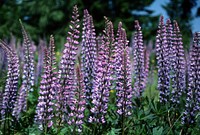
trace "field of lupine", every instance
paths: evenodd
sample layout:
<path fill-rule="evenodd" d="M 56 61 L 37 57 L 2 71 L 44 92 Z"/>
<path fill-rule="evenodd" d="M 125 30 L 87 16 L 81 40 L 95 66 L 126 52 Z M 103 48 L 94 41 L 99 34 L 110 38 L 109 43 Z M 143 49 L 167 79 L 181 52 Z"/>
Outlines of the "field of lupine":
<path fill-rule="evenodd" d="M 1 55 L 1 61 L 7 65 L 6 71 L 1 71 L 1 80 L 0 85 L 2 89 L 0 92 L 0 134 L 31 135 L 47 134 L 52 135 L 82 134 L 85 135 L 116 135 L 120 134 L 125 135 L 175 135 L 188 134 L 198 135 L 200 131 L 200 120 L 199 116 L 200 108 L 200 33 L 195 33 L 193 39 L 189 53 L 184 50 L 182 40 L 182 36 L 177 22 L 168 20 L 164 24 L 164 18 L 160 16 L 156 38 L 155 47 L 150 47 L 145 45 L 139 21 L 135 20 L 135 32 L 130 43 L 127 39 L 126 31 L 123 27 L 122 22 L 119 22 L 117 30 L 114 30 L 112 22 L 105 16 L 105 28 L 99 36 L 96 35 L 92 17 L 87 10 L 84 10 L 84 15 L 82 21 L 79 14 L 77 6 L 74 6 L 65 45 L 60 57 L 60 53 L 55 51 L 54 35 L 50 36 L 49 46 L 42 41 L 38 47 L 34 46 L 22 22 L 20 20 L 23 38 L 23 44 L 16 46 L 14 42 L 7 42 L 0 39 Z M 155 61 L 156 65 L 151 61 Z"/>

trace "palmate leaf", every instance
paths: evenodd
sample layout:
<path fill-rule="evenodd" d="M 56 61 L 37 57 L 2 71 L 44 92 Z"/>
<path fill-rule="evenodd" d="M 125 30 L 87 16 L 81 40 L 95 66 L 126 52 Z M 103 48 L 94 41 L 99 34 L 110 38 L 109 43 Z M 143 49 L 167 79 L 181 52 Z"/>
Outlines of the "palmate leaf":
<path fill-rule="evenodd" d="M 121 131 L 121 129 L 119 129 L 111 128 L 111 130 L 105 135 L 119 135 Z"/>
<path fill-rule="evenodd" d="M 157 127 L 153 128 L 153 135 L 162 135 L 163 131 L 163 127 Z"/>

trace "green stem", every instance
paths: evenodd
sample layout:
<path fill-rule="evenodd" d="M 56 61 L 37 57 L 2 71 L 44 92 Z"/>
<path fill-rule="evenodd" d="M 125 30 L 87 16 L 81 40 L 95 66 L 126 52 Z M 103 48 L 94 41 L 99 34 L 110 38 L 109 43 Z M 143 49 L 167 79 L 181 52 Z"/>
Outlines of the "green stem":
<path fill-rule="evenodd" d="M 123 106 L 122 110 L 123 108 L 122 113 L 122 126 L 121 124 L 122 130 L 122 135 L 124 135 L 124 104 Z"/>
<path fill-rule="evenodd" d="M 178 119 L 174 122 L 172 126 L 170 126 L 170 128 L 167 134 L 168 135 L 174 126 L 182 116 L 181 114 Z"/>

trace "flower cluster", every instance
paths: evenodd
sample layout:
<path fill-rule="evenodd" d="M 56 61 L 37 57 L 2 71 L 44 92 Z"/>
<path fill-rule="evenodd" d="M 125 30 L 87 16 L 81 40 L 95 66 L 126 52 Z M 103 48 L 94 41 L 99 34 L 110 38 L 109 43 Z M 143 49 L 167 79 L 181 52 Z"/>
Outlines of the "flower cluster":
<path fill-rule="evenodd" d="M 166 35 L 166 28 L 163 20 L 163 16 L 161 16 L 157 32 L 156 41 L 156 57 L 157 61 L 158 75 L 158 86 L 157 86 L 160 93 L 160 102 L 162 103 L 166 103 L 169 99 L 170 92 L 169 71 L 169 63 L 168 58 L 169 60 L 168 47 Z"/>
<path fill-rule="evenodd" d="M 176 48 L 174 44 L 173 46 L 173 35 L 174 37 L 173 31 L 173 27 L 170 19 L 167 19 L 166 24 L 166 35 L 167 49 L 166 49 L 168 52 L 168 59 L 169 69 L 171 73 L 173 71 L 172 66 L 173 62 L 174 63 L 176 55 L 174 55 L 175 48 Z M 174 73 L 170 74 L 170 79 L 172 78 Z"/>
<path fill-rule="evenodd" d="M 134 72 L 134 92 L 135 96 L 141 96 L 141 95 L 145 88 L 146 76 L 147 75 L 145 69 L 145 61 L 143 38 L 141 28 L 138 21 L 136 19 L 135 23 L 135 27 L 136 31 L 134 34 L 134 41 L 132 46 L 133 48 L 133 64 Z"/>
<path fill-rule="evenodd" d="M 107 113 L 108 105 L 109 95 L 111 84 L 113 69 L 113 59 L 114 42 L 114 38 L 113 25 L 111 21 L 109 21 L 106 17 L 106 25 L 103 37 L 102 36 L 101 45 L 97 48 L 99 48 L 98 56 L 95 62 L 95 72 L 94 70 L 95 75 L 94 80 L 92 93 L 91 97 L 92 101 L 92 107 L 90 110 L 92 114 L 89 119 L 89 122 L 105 123 L 105 114 Z"/>
<path fill-rule="evenodd" d="M 182 118 L 182 123 L 185 124 L 190 124 L 195 122 L 195 118 L 196 114 L 200 111 L 200 74 L 199 69 L 200 71 L 200 62 L 199 64 L 200 58 L 200 33 L 195 33 L 193 41 L 193 43 L 192 47 L 190 51 L 190 57 L 188 75 L 188 86 L 186 102 L 184 114 Z"/>
<path fill-rule="evenodd" d="M 186 82 L 185 75 L 186 77 L 185 62 L 184 52 L 182 40 L 182 35 L 181 35 L 179 27 L 176 21 L 174 21 L 174 26 L 172 38 L 171 44 L 172 42 L 172 50 L 168 52 L 171 52 L 171 64 L 170 62 L 171 68 L 171 77 L 172 95 L 171 102 L 177 105 L 180 103 L 180 98 L 185 90 L 186 84 Z"/>
<path fill-rule="evenodd" d="M 55 68 L 54 66 L 56 65 L 55 58 L 55 54 L 54 50 L 55 46 L 54 43 L 54 39 L 52 35 L 50 38 L 50 44 L 49 49 L 45 51 L 44 66 L 44 72 L 40 85 L 40 90 L 39 94 L 38 103 L 36 109 L 36 115 L 35 119 L 36 123 L 41 124 L 43 129 L 44 128 L 48 126 L 49 127 L 51 127 L 53 125 L 53 121 L 54 113 L 53 115 L 54 108 L 56 88 L 56 79 L 57 81 L 56 75 Z"/>
<path fill-rule="evenodd" d="M 72 101 L 73 104 L 70 107 L 70 111 L 69 115 L 68 124 L 73 125 L 74 127 L 73 131 L 74 129 L 75 131 L 75 127 L 78 127 L 77 131 L 80 132 L 82 131 L 82 127 L 84 115 L 85 105 L 86 105 L 85 86 L 83 82 L 83 76 L 81 70 L 80 64 L 81 66 L 80 62 L 78 66 L 77 64 L 76 71 L 76 86 L 74 92 L 74 97 Z"/>
<path fill-rule="evenodd" d="M 27 99 L 29 91 L 33 91 L 34 79 L 34 58 L 32 49 L 32 45 L 29 37 L 21 21 L 20 21 L 22 29 L 23 39 L 23 45 L 25 48 L 24 58 L 23 73 L 22 79 L 23 79 L 21 88 L 20 89 L 18 95 L 19 95 L 16 103 L 14 108 L 13 115 L 14 116 L 18 119 L 21 112 L 21 111 L 25 111 L 27 107 Z"/>
<path fill-rule="evenodd" d="M 62 57 L 60 63 L 60 67 L 58 75 L 58 88 L 57 101 L 57 105 L 56 103 L 58 113 L 57 114 L 61 121 L 62 119 L 62 122 L 64 117 L 63 117 L 66 112 L 67 114 L 67 106 L 73 105 L 72 98 L 73 100 L 74 95 L 74 91 L 75 87 L 74 82 L 74 77 L 75 73 L 74 69 L 76 57 L 77 52 L 79 43 L 79 33 L 80 35 L 79 26 L 80 28 L 79 21 L 79 15 L 77 6 L 74 6 L 73 11 L 72 19 L 69 26 L 69 30 L 67 38 L 67 41 L 64 48 Z"/>
<path fill-rule="evenodd" d="M 4 118 L 6 114 L 12 113 L 14 107 L 14 103 L 16 102 L 18 86 L 19 72 L 19 62 L 17 54 L 4 42 L 0 40 L 0 45 L 6 53 L 8 61 L 8 69 L 6 83 L 4 92 L 2 96 L 3 100 L 2 98 L 1 113 L 1 117 Z"/>
<path fill-rule="evenodd" d="M 82 65 L 82 69 L 84 78 L 84 82 L 86 87 L 86 96 L 89 101 L 90 101 L 89 99 L 91 95 L 92 88 L 93 88 L 94 70 L 94 65 L 96 57 L 96 35 L 95 31 L 92 17 L 88 12 L 87 10 L 84 10 L 83 24 L 82 39 L 81 49 Z"/>
<path fill-rule="evenodd" d="M 131 115 L 132 106 L 132 102 L 133 92 L 131 86 L 131 72 L 129 52 L 128 42 L 126 38 L 126 33 L 124 29 L 122 27 L 122 23 L 120 22 L 118 26 L 118 30 L 117 34 L 115 50 L 116 50 L 116 58 L 115 62 L 116 74 L 116 83 L 117 101 L 117 113 L 122 116 L 124 117 L 125 116 Z"/>

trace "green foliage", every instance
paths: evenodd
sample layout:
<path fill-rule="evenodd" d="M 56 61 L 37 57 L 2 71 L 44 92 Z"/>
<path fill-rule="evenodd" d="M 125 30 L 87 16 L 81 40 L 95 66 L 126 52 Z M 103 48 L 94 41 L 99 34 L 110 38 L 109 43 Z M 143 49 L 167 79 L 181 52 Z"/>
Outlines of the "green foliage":
<path fill-rule="evenodd" d="M 116 0 L 118 1 L 110 0 L 77 0 L 73 1 L 57 0 L 52 1 L 38 0 L 31 1 L 17 0 L 18 1 L 10 0 L 5 0 L 0 6 L 0 37 L 5 38 L 9 37 L 11 32 L 18 37 L 20 37 L 20 31 L 18 21 L 13 21 L 21 18 L 24 23 L 25 21 L 25 26 L 30 33 L 31 37 L 37 43 L 37 39 L 49 37 L 52 34 L 56 35 L 55 41 L 60 44 L 64 43 L 63 40 L 65 40 L 64 36 L 66 35 L 67 27 L 69 22 L 71 10 L 74 4 L 78 5 L 80 10 L 87 9 L 92 13 L 97 34 L 98 35 L 104 27 L 103 15 L 109 17 L 113 22 L 115 29 L 120 21 L 122 21 L 124 28 L 128 30 L 127 34 L 129 39 L 131 38 L 132 32 L 135 29 L 133 24 L 134 20 L 139 20 L 142 24 L 144 39 L 147 41 L 156 39 L 152 36 L 156 34 L 157 27 L 158 17 L 152 15 L 154 11 L 147 9 L 155 0 L 141 0 L 137 1 L 125 0 Z M 174 19 L 180 22 L 180 28 L 182 32 L 184 45 L 185 49 L 189 49 L 189 43 L 191 35 L 191 21 L 194 17 L 191 12 L 192 8 L 196 6 L 197 0 L 191 0 L 187 1 L 181 0 L 176 0 L 176 2 L 172 1 L 163 6 L 166 11 L 171 19 Z M 199 14 L 199 9 L 197 12 L 197 17 Z M 60 47 L 58 45 L 58 50 Z"/>
<path fill-rule="evenodd" d="M 94 0 L 96 1 L 90 0 L 80 0 L 72 1 L 58 0 L 50 1 L 46 2 L 45 0 L 41 0 L 27 1 L 20 0 L 16 1 L 12 0 L 11 1 L 5 0 L 5 2 L 0 5 L 0 14 L 1 18 L 0 25 L 0 38 L 5 38 L 9 37 L 11 32 L 18 37 L 20 36 L 20 32 L 18 22 L 14 21 L 20 18 L 25 22 L 25 26 L 30 33 L 33 40 L 37 42 L 38 37 L 43 38 L 49 37 L 51 33 L 52 34 L 57 35 L 56 41 L 58 44 L 60 40 L 63 40 L 64 35 L 69 22 L 71 10 L 74 4 L 78 5 L 80 10 L 83 10 L 83 7 L 89 10 L 93 15 L 95 27 L 98 34 L 99 34 L 104 26 L 104 21 L 103 16 L 109 17 L 113 22 L 116 28 L 119 22 L 119 21 L 123 20 L 124 27 L 129 30 L 128 37 L 130 38 L 132 33 L 130 32 L 134 30 L 133 22 L 137 19 L 142 22 L 142 27 L 144 27 L 144 36 L 147 41 L 153 38 L 152 35 L 156 33 L 157 24 L 158 16 L 153 17 L 150 15 L 154 12 L 146 8 L 154 2 L 154 0 L 143 0 L 137 1 L 125 0 L 127 1 L 121 0 L 116 1 L 112 0 Z M 146 14 L 140 14 L 140 12 L 144 12 Z"/>

